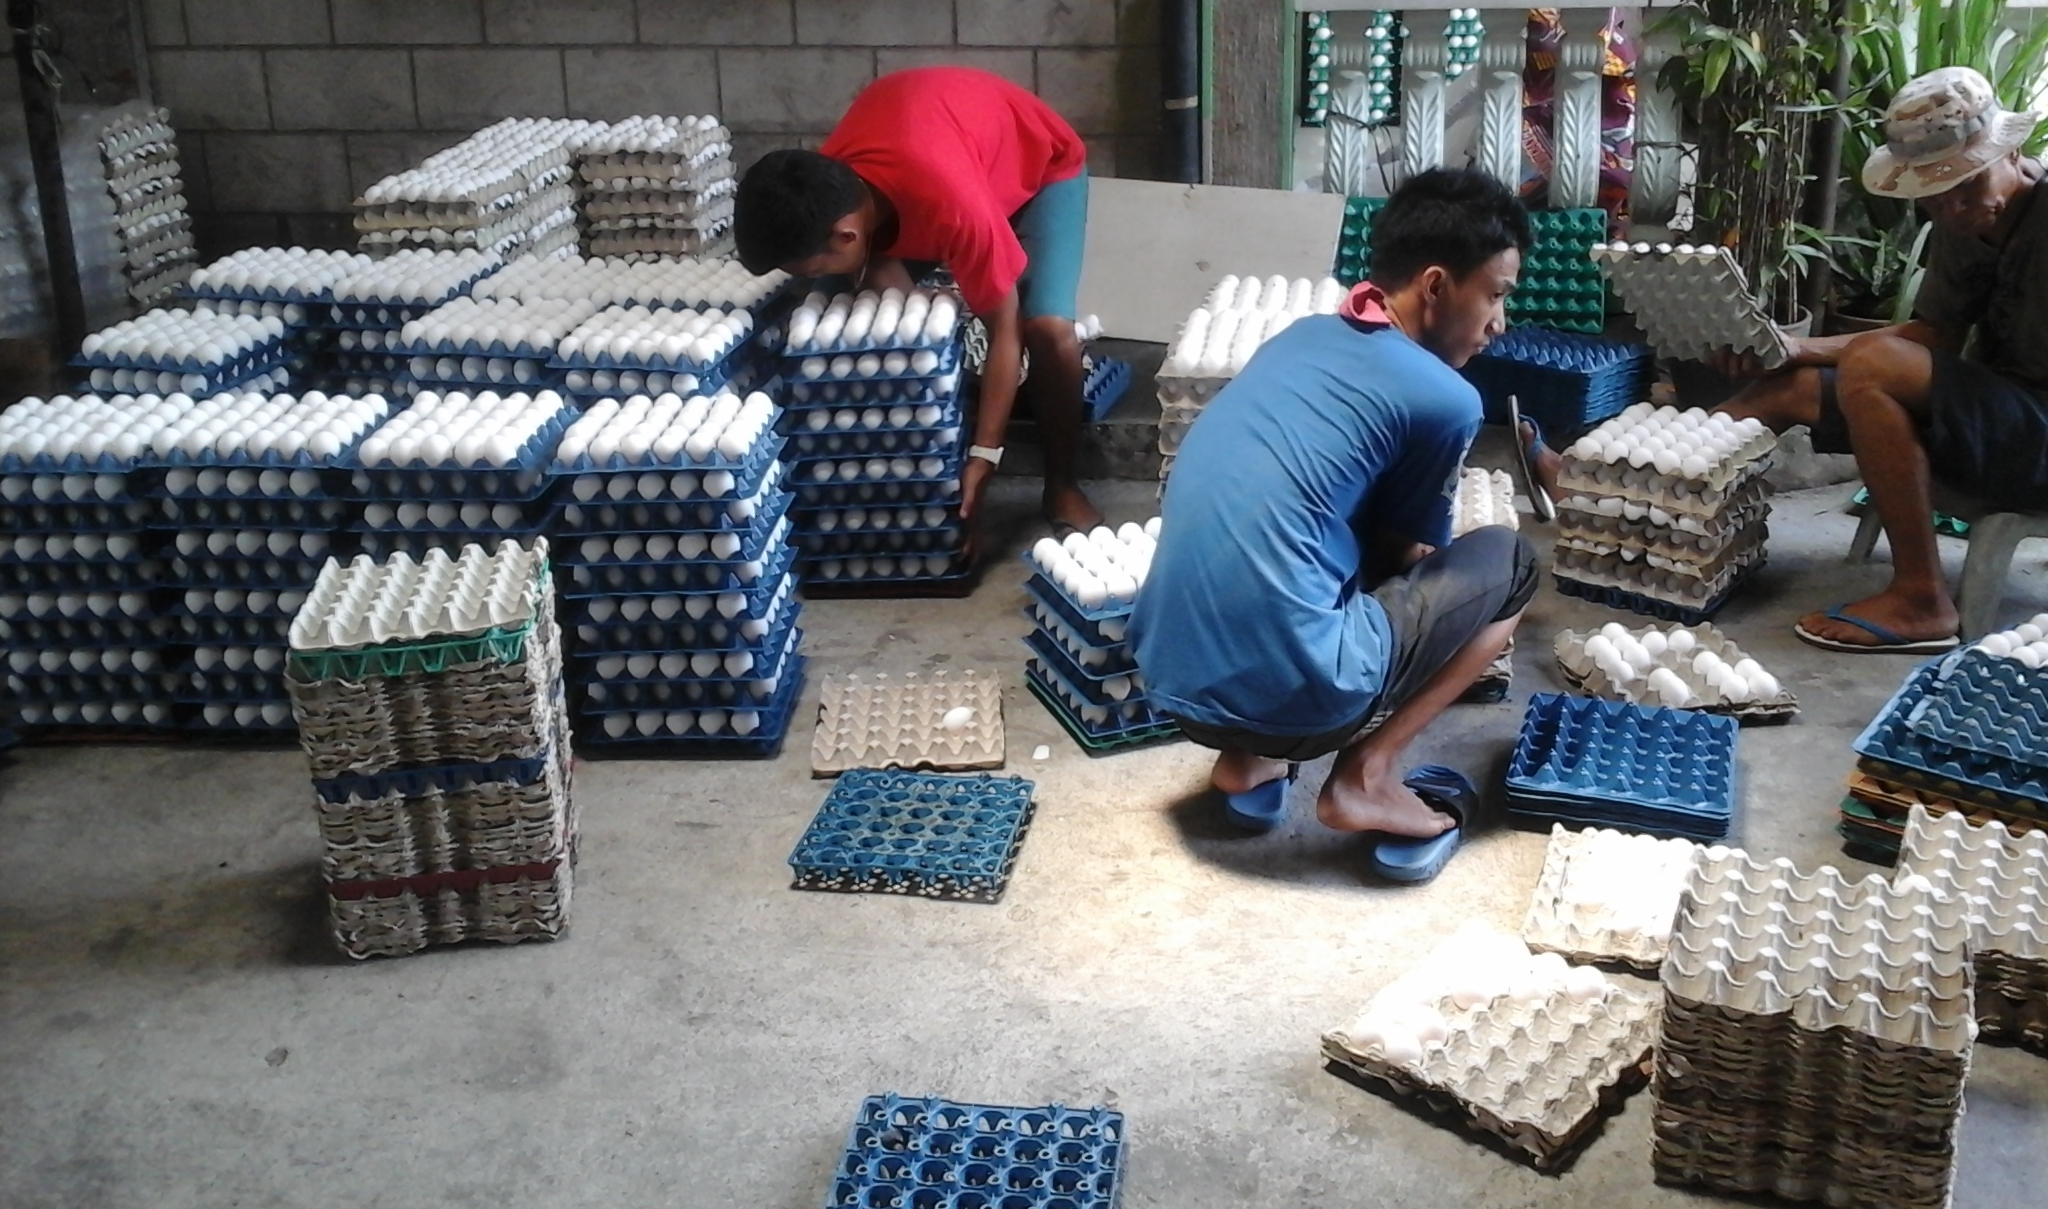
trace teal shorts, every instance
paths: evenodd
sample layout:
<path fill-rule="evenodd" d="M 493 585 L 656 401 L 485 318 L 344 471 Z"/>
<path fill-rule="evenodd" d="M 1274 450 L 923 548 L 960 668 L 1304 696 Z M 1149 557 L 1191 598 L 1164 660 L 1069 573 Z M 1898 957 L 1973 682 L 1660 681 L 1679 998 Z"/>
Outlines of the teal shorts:
<path fill-rule="evenodd" d="M 1088 173 L 1084 167 L 1076 176 L 1047 185 L 1011 217 L 1011 225 L 1027 257 L 1027 265 L 1017 285 L 1022 318 L 1051 317 L 1077 319 L 1077 297 L 1084 256 L 1088 202 Z"/>

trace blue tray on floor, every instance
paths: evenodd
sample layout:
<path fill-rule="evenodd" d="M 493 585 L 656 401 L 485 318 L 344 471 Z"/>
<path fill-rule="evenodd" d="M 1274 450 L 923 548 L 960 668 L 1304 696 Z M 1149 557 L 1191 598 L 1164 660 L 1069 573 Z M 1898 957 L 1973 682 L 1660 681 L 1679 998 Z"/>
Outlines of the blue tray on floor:
<path fill-rule="evenodd" d="M 862 1105 L 824 1203 L 827 1209 L 869 1209 L 876 1206 L 921 1209 L 1116 1209 L 1122 1189 L 1125 1117 L 1107 1108 L 1071 1109 L 1057 1104 L 1030 1109 L 960 1103 L 936 1098 L 911 1099 L 889 1094 L 868 1097 Z"/>
<path fill-rule="evenodd" d="M 1853 743 L 1853 750 L 1882 778 L 1898 780 L 1947 796 L 2006 808 L 2016 801 L 2035 811 L 2048 804 L 2048 780 L 2039 769 L 1958 747 L 1932 743 L 1914 731 L 1908 720 L 1922 701 L 1939 689 L 1942 659 L 1935 659 L 1917 669 Z"/>
<path fill-rule="evenodd" d="M 1638 706 L 1602 699 L 1540 693 L 1531 698 L 1506 779 L 1508 793 L 1533 809 L 1596 811 L 1624 826 L 1631 818 L 1650 825 L 1671 826 L 1682 820 L 1697 820 L 1697 830 L 1725 830 L 1734 810 L 1734 754 L 1737 725 L 1732 718 L 1703 712 Z"/>
<path fill-rule="evenodd" d="M 835 780 L 820 810 L 789 857 L 795 888 L 896 894 L 984 902 L 998 901 L 1005 889 L 1032 814 L 1033 783 L 1019 777 L 852 770 Z"/>
<path fill-rule="evenodd" d="M 1112 358 L 1093 358 L 1093 365 L 1084 383 L 1083 392 L 1084 409 L 1090 422 L 1101 422 L 1127 393 L 1133 377 L 1133 369 L 1128 362 Z"/>

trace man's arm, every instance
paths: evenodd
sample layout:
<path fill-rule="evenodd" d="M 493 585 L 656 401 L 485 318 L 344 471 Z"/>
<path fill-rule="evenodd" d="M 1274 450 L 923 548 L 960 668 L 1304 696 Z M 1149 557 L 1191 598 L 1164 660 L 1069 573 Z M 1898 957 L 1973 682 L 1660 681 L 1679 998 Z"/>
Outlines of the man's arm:
<path fill-rule="evenodd" d="M 981 316 L 989 333 L 989 346 L 981 377 L 980 396 L 972 444 L 1001 449 L 1020 382 L 1022 363 L 1022 343 L 1020 305 L 1017 291 L 1013 286 L 993 312 Z M 981 458 L 969 457 L 963 466 L 961 514 L 964 519 L 972 519 L 995 465 Z"/>

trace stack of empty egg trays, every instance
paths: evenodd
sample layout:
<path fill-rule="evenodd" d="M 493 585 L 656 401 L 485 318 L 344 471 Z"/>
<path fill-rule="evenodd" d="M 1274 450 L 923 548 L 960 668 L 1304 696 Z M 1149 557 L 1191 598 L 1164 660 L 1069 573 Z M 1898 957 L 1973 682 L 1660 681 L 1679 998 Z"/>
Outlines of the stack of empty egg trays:
<path fill-rule="evenodd" d="M 1033 811 L 1032 781 L 988 774 L 948 775 L 888 770 L 852 770 L 841 774 L 789 858 L 796 889 L 872 892 L 968 901 L 996 902 L 1006 888 Z"/>
<path fill-rule="evenodd" d="M 1510 323 L 1595 335 L 1606 327 L 1607 285 L 1591 253 L 1606 235 L 1611 216 L 1600 207 L 1533 211 L 1529 216 L 1534 242 L 1522 264 L 1519 282 L 1506 303 Z"/>
<path fill-rule="evenodd" d="M 787 733 L 803 677 L 789 510 L 771 397 L 759 391 L 742 401 L 737 395 L 600 402 L 568 429 L 557 450 L 553 471 L 571 481 L 551 522 L 561 544 L 563 569 L 558 581 L 576 651 L 571 666 L 579 729 L 586 746 L 655 747 L 685 755 L 774 755 Z"/>
<path fill-rule="evenodd" d="M 329 287 L 325 300 L 308 306 L 309 324 L 318 334 L 310 339 L 318 350 L 311 371 L 312 384 L 350 394 L 395 394 L 411 387 L 411 358 L 401 353 L 406 326 L 473 290 L 481 281 L 500 270 L 503 263 L 493 252 L 408 249 L 374 260 L 346 274 Z M 460 375 L 459 359 L 448 367 Z"/>
<path fill-rule="evenodd" d="M 1553 568 L 1561 592 L 1687 625 L 1710 618 L 1764 561 L 1769 506 L 1764 478 L 1776 438 L 1756 420 L 1735 421 L 1724 415 L 1637 403 L 1565 449 L 1560 477 L 1559 534 Z"/>
<path fill-rule="evenodd" d="M 1555 654 L 1565 678 L 1577 690 L 1637 704 L 1656 704 L 1728 714 L 1745 725 L 1786 722 L 1798 712 L 1798 702 L 1791 692 L 1710 622 L 1692 626 L 1648 627 L 1631 631 L 1612 621 L 1594 632 L 1561 631 L 1555 642 Z"/>
<path fill-rule="evenodd" d="M 142 306 L 154 306 L 167 299 L 192 271 L 196 256 L 191 219 L 182 186 L 178 147 L 168 111 L 157 108 L 121 116 L 105 126 L 98 139 L 106 185 L 114 204 L 116 229 L 130 296 Z"/>
<path fill-rule="evenodd" d="M 500 393 L 484 389 L 475 393 L 424 391 L 361 442 L 354 452 L 349 490 L 363 505 L 352 525 L 363 551 L 377 558 L 400 550 L 416 554 L 431 548 L 457 549 L 475 543 L 492 549 L 506 542 L 530 541 L 543 531 L 557 483 L 549 468 L 558 441 L 576 411 L 557 391 Z"/>
<path fill-rule="evenodd" d="M 1680 903 L 1663 973 L 1664 1009 L 1653 1080 L 1654 1169 L 1660 1182 L 1880 1209 L 1936 1209 L 1949 1203 L 1958 1130 L 1974 1038 L 1969 902 L 1908 877 L 1895 888 L 1877 875 L 1852 883 L 1830 867 L 1808 876 L 1782 860 L 1762 865 L 1737 848 L 1701 852 Z"/>
<path fill-rule="evenodd" d="M 1499 336 L 1460 371 L 1480 392 L 1488 421 L 1504 424 L 1509 419 L 1509 397 L 1515 398 L 1522 414 L 1539 422 L 1548 438 L 1568 437 L 1617 414 L 1648 394 L 1654 355 L 1648 345 L 1620 342 L 1534 327 L 1520 327 Z"/>
<path fill-rule="evenodd" d="M 635 117 L 616 123 L 584 144 L 577 165 L 582 252 L 591 257 L 696 255 L 713 248 L 731 229 L 736 182 L 731 156 L 730 132 L 713 115 L 678 117 Z"/>
<path fill-rule="evenodd" d="M 1128 620 L 1150 564 L 1161 522 L 1156 516 L 1141 526 L 1129 522 L 1114 532 L 1102 526 L 1088 534 L 1070 534 L 1063 543 L 1045 537 L 1024 557 L 1032 573 L 1026 582 L 1027 616 L 1034 628 L 1027 636 L 1026 685 L 1078 743 L 1093 752 L 1178 736 L 1178 724 L 1152 704 L 1126 638 Z"/>
<path fill-rule="evenodd" d="M 873 596 L 966 592 L 975 573 L 962 556 L 967 534 L 958 513 L 965 427 L 959 396 L 963 348 L 960 305 L 950 291 L 920 288 L 913 291 L 809 296 L 790 315 L 783 347 L 782 376 L 787 385 L 781 421 L 790 486 L 798 498 L 794 515 L 800 567 L 810 595 Z"/>
<path fill-rule="evenodd" d="M 875 1206 L 939 1209 L 1117 1209 L 1122 1194 L 1125 1117 L 1107 1108 L 1073 1109 L 1057 1104 L 1032 1108 L 1002 1107 L 961 1103 L 935 1098 L 910 1099 L 893 1094 L 870 1096 L 862 1104 L 825 1201 L 826 1209 L 868 1209 Z"/>
<path fill-rule="evenodd" d="M 193 311 L 156 309 L 86 336 L 70 364 L 87 372 L 82 388 L 105 394 L 128 393 L 199 396 L 234 389 L 273 390 L 287 381 L 285 327 L 282 318 L 240 314 L 238 307 L 218 311 L 205 304 Z"/>
<path fill-rule="evenodd" d="M 1498 526 L 1519 530 L 1519 516 L 1515 508 L 1513 481 L 1505 471 L 1467 467 L 1461 472 L 1454 501 L 1452 530 L 1454 539 L 1481 527 Z M 1459 699 L 1468 703 L 1496 703 L 1505 700 L 1512 687 L 1514 645 L 1511 637 L 1506 648 Z"/>
<path fill-rule="evenodd" d="M 166 596 L 159 588 L 166 569 L 147 530 L 157 517 L 151 502 L 134 495 L 134 473 L 151 441 L 177 409 L 154 397 L 25 399 L 0 413 L 0 534 L 0 646 L 6 654 L 6 692 L 23 727 L 170 728 L 179 720 L 169 686 L 165 682 L 159 610 Z"/>
<path fill-rule="evenodd" d="M 291 619 L 312 587 L 352 506 L 347 496 L 351 456 L 367 433 L 385 419 L 391 408 L 380 396 L 357 399 L 311 392 L 303 396 L 222 395 L 199 402 L 164 427 L 151 441 L 146 469 L 133 476 L 136 491 L 157 501 L 162 527 L 160 555 L 169 600 L 161 623 L 174 693 L 186 726 L 211 731 L 254 733 L 290 730 L 291 718 L 285 675 Z"/>
<path fill-rule="evenodd" d="M 1467 925 L 1435 949 L 1423 964 L 1382 989 L 1354 1022 L 1324 1034 L 1321 1050 L 1332 1071 L 1413 1099 L 1469 1129 L 1491 1135 L 1539 1170 L 1554 1171 L 1568 1165 L 1591 1137 L 1601 1118 L 1642 1083 L 1657 1025 L 1657 998 L 1611 981 L 1596 968 L 1571 966 L 1557 954 L 1531 955 L 1517 938 L 1485 926 Z"/>
<path fill-rule="evenodd" d="M 1259 347 L 1298 318 L 1311 314 L 1335 314 L 1346 292 L 1334 277 L 1315 282 L 1304 279 L 1226 275 L 1184 322 L 1157 376 L 1162 416 L 1159 442 L 1162 459 L 1160 477 L 1163 486 L 1184 435 L 1209 400 L 1240 372 Z"/>
<path fill-rule="evenodd" d="M 355 224 L 362 250 L 377 254 L 408 248 L 484 250 L 506 256 L 543 255 L 573 246 L 576 240 L 573 154 L 582 144 L 604 130 L 604 124 L 580 120 L 507 118 L 426 159 L 418 166 L 371 184 L 356 202 Z"/>
<path fill-rule="evenodd" d="M 1624 703 L 1555 694 L 1536 694 L 1531 698 L 1507 776 L 1508 810 L 1519 819 L 1597 826 L 1711 842 L 1727 837 L 1733 819 L 1736 724 L 1732 719 L 1695 710 L 1641 707 Z"/>
<path fill-rule="evenodd" d="M 1911 811 L 1896 870 L 1895 885 L 1925 884 L 1969 903 L 1970 945 L 1975 978 L 1975 1007 L 1981 1040 L 2014 1044 L 2048 1055 L 2048 837 L 2041 833 L 2015 834 L 1995 820 L 1978 828 L 1956 813 L 1935 814 L 1917 805 Z"/>
<path fill-rule="evenodd" d="M 328 563 L 291 626 L 290 683 L 294 718 L 311 768 L 322 838 L 331 935 L 344 953 L 355 958 L 412 952 L 431 944 L 483 939 L 507 942 L 558 936 L 567 924 L 576 821 L 569 793 L 571 756 L 545 540 L 530 548 L 509 545 L 490 555 L 473 546 L 455 560 L 437 549 L 417 563 L 401 554 L 385 562 Z"/>
<path fill-rule="evenodd" d="M 1631 243 L 1595 243 L 1589 252 L 1660 355 L 1685 360 L 1706 360 L 1722 348 L 1755 354 L 1768 369 L 1782 365 L 1789 353 L 1785 338 L 1750 291 L 1742 270 L 1727 247 Z"/>
<path fill-rule="evenodd" d="M 329 372 L 336 333 L 323 321 L 334 284 L 371 266 L 372 260 L 363 254 L 294 247 L 244 249 L 195 271 L 179 293 L 214 310 L 280 320 L 285 328 L 286 367 L 293 383 L 303 389 L 341 390 L 342 386 Z"/>

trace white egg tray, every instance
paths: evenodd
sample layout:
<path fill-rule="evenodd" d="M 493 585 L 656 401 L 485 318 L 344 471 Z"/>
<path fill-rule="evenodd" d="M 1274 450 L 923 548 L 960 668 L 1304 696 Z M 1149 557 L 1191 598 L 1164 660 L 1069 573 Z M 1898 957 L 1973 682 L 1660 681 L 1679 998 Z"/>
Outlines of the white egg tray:
<path fill-rule="evenodd" d="M 849 675 L 828 677 L 821 690 L 811 755 L 813 777 L 831 777 L 853 769 L 922 768 L 949 772 L 1002 767 L 1006 759 L 1001 677 L 991 670 L 967 668 L 959 672 L 909 673 L 900 677 Z"/>
<path fill-rule="evenodd" d="M 579 245 L 586 254 L 601 257 L 632 257 L 658 259 L 687 256 L 692 257 L 719 255 L 730 251 L 730 217 L 716 221 L 711 228 L 703 230 L 651 231 L 592 231 L 582 238 Z"/>
<path fill-rule="evenodd" d="M 1597 970 L 1569 967 L 1555 955 L 1531 957 L 1513 936 L 1469 925 L 1434 951 L 1424 964 L 1383 989 L 1354 1023 L 1323 1035 L 1322 1054 L 1333 1065 L 1458 1117 L 1468 1127 L 1496 1136 L 1541 1170 L 1564 1166 L 1601 1117 L 1643 1081 L 1659 1014 L 1656 997 L 1611 982 Z"/>
<path fill-rule="evenodd" d="M 562 166 L 536 177 L 522 192 L 507 197 L 502 205 L 459 203 L 419 203 L 358 209 L 353 222 L 363 243 L 394 239 L 445 240 L 451 244 L 484 247 L 509 232 L 531 227 L 545 218 L 566 210 L 573 216 L 576 196 L 568 166 Z"/>
<path fill-rule="evenodd" d="M 952 290 L 920 287 L 907 292 L 894 289 L 827 296 L 817 292 L 810 294 L 790 317 L 783 353 L 786 360 L 891 352 L 944 351 L 958 343 L 964 310 Z M 835 371 L 833 377 L 849 376 Z M 823 374 L 806 374 L 813 379 Z"/>
<path fill-rule="evenodd" d="M 627 369 L 681 371 L 702 374 L 721 364 L 745 344 L 754 327 L 751 313 L 742 310 L 649 308 L 637 305 L 611 307 L 590 315 L 558 342 L 552 364 L 559 368 L 623 370 Z"/>
<path fill-rule="evenodd" d="M 12 475 L 65 476 L 47 485 L 53 489 L 62 486 L 64 497 L 81 500 L 89 497 L 71 491 L 68 478 L 93 474 L 120 475 L 138 465 L 149 443 L 183 411 L 179 404 L 151 395 L 103 395 L 29 397 L 0 412 L 0 471 Z M 26 484 L 6 488 L 18 493 L 5 497 L 10 504 L 25 494 L 42 499 L 56 498 L 32 477 Z M 97 483 L 84 483 L 95 495 L 101 490 Z"/>
<path fill-rule="evenodd" d="M 222 300 L 306 302 L 326 299 L 335 283 L 371 267 L 372 259 L 362 254 L 318 249 L 272 247 L 244 249 L 196 270 L 185 285 L 192 296 Z"/>
<path fill-rule="evenodd" d="M 1691 569 L 1661 569 L 1640 561 L 1631 561 L 1614 554 L 1594 554 L 1566 547 L 1556 550 L 1552 570 L 1559 576 L 1596 587 L 1616 589 L 1687 609 L 1703 608 L 1724 594 L 1742 575 L 1765 560 L 1765 548 L 1759 540 L 1703 577 Z"/>
<path fill-rule="evenodd" d="M 1627 546 L 1694 563 L 1710 561 L 1754 527 L 1760 527 L 1770 514 L 1769 491 L 1767 481 L 1759 477 L 1750 479 L 1720 511 L 1706 516 L 1668 512 L 1659 507 L 1610 496 L 1594 498 L 1573 495 L 1558 502 L 1559 541 L 1587 546 Z"/>
<path fill-rule="evenodd" d="M 1336 314 L 1347 292 L 1334 278 L 1290 280 L 1280 275 L 1268 277 L 1225 275 L 1212 290 L 1204 303 L 1184 321 L 1159 372 L 1159 378 L 1217 384 L 1234 376 L 1259 345 L 1297 318 L 1308 314 Z"/>
<path fill-rule="evenodd" d="M 1730 714 L 1743 720 L 1782 720 L 1798 712 L 1796 696 L 1751 659 L 1733 640 L 1709 622 L 1691 626 L 1651 626 L 1630 630 L 1612 622 L 1598 631 L 1583 633 L 1567 628 L 1556 637 L 1554 649 L 1562 674 L 1573 687 L 1594 695 L 1641 705 L 1664 705 Z M 1611 651 L 1623 635 L 1643 649 L 1644 667 L 1617 658 L 1598 658 L 1587 650 L 1589 641 L 1600 637 Z M 1676 677 L 1688 696 L 1673 701 L 1650 686 L 1649 677 L 1661 669 Z M 1721 674 L 1712 670 L 1714 661 L 1740 675 L 1745 683 L 1739 690 L 1722 682 Z M 1695 664 L 1705 652 L 1715 656 L 1704 672 Z"/>
<path fill-rule="evenodd" d="M 99 135 L 99 146 L 103 156 L 113 159 L 140 155 L 173 146 L 174 137 L 169 111 L 158 106 L 115 116 L 103 127 Z"/>
<path fill-rule="evenodd" d="M 1453 507 L 1452 533 L 1454 538 L 1486 526 L 1503 526 L 1510 529 L 1519 529 L 1519 515 L 1515 509 L 1513 480 L 1506 471 L 1467 467 L 1461 471 Z"/>
<path fill-rule="evenodd" d="M 290 643 L 294 650 L 346 649 L 392 643 L 417 643 L 433 637 L 476 633 L 493 628 L 515 628 L 535 620 L 548 579 L 548 545 L 542 537 L 529 548 L 508 544 L 492 555 L 471 546 L 452 559 L 442 550 L 430 551 L 418 562 L 401 554 L 381 563 L 359 556 L 348 564 L 329 560 L 291 624 Z"/>
<path fill-rule="evenodd" d="M 1713 245 L 1658 245 L 1617 243 L 1593 245 L 1589 253 L 1660 353 L 1669 356 L 1702 361 L 1720 348 L 1756 353 L 1768 368 L 1777 368 L 1790 355 L 1786 339 L 1755 297 L 1729 249 Z"/>
<path fill-rule="evenodd" d="M 1596 497 L 1612 496 L 1660 506 L 1673 512 L 1706 513 L 1721 510 L 1750 478 L 1767 470 L 1777 437 L 1753 421 L 1745 421 L 1734 430 L 1710 434 L 1717 443 L 1682 455 L 1668 448 L 1659 452 L 1652 442 L 1683 441 L 1691 445 L 1699 434 L 1700 412 L 1683 413 L 1639 402 L 1564 450 L 1559 480 L 1561 491 Z"/>
<path fill-rule="evenodd" d="M 1025 556 L 1027 565 L 1059 594 L 1081 619 L 1091 622 L 1127 615 L 1147 576 L 1161 527 L 1160 517 L 1152 517 L 1142 524 L 1128 523 L 1113 531 L 1102 525 L 1086 534 L 1072 533 L 1059 542 L 1051 538 L 1041 538 Z"/>
<path fill-rule="evenodd" d="M 545 389 L 537 394 L 482 392 L 421 393 L 410 408 L 397 413 L 355 447 L 356 460 L 365 470 L 524 470 L 541 468 L 552 454 L 573 410 L 560 395 Z M 371 475 L 367 489 L 376 490 L 379 476 Z"/>
<path fill-rule="evenodd" d="M 474 208 L 493 204 L 568 171 L 574 153 L 607 130 L 607 124 L 567 119 L 507 118 L 480 130 L 455 145 L 430 155 L 417 167 L 386 177 L 366 189 L 357 206 L 374 209 L 385 206 L 425 205 Z"/>
<path fill-rule="evenodd" d="M 1957 813 L 1934 814 L 1916 803 L 1911 809 L 1894 878 L 1895 885 L 1924 884 L 1969 903 L 1970 942 L 1975 964 L 1977 1017 L 1982 1038 L 2048 1052 L 2048 834 L 2036 831 L 2016 835 L 1995 819 L 1979 827 Z"/>
<path fill-rule="evenodd" d="M 1554 822 L 1537 886 L 1522 931 L 1522 939 L 1534 950 L 1558 953 L 1578 963 L 1616 962 L 1652 972 L 1663 965 L 1681 892 L 1687 883 L 1699 846 L 1685 839 L 1666 839 L 1605 829 L 1570 830 Z"/>

